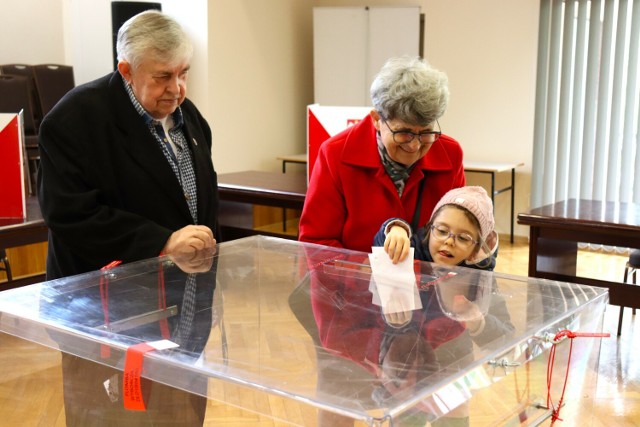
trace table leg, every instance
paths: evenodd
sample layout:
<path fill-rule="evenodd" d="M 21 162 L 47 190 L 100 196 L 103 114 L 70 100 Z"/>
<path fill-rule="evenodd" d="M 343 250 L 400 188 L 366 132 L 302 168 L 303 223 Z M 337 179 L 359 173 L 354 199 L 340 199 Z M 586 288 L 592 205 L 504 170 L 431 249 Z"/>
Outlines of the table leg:
<path fill-rule="evenodd" d="M 282 208 L 282 223 L 283 227 L 281 231 L 286 232 L 286 208 Z M 282 173 L 286 173 L 286 165 L 287 161 L 283 159 L 282 164 Z"/>
<path fill-rule="evenodd" d="M 494 210 L 495 213 L 495 194 L 496 196 L 495 187 L 495 180 L 496 174 L 497 173 L 493 172 L 491 174 L 491 198 Z"/>
<path fill-rule="evenodd" d="M 537 269 L 537 264 L 536 257 L 538 249 L 537 248 L 539 229 L 536 227 L 531 226 L 530 229 L 529 247 L 528 262 L 528 277 L 536 277 Z"/>
<path fill-rule="evenodd" d="M 514 230 L 515 202 L 515 168 L 512 168 L 511 173 L 511 209 L 510 226 L 511 224 L 510 231 L 510 241 L 513 245 L 514 241 Z"/>
<path fill-rule="evenodd" d="M 530 231 L 529 270 L 528 275 L 531 277 L 541 277 L 539 273 L 556 273 L 575 277 L 577 272 L 577 255 L 578 247 L 576 242 L 552 239 L 539 237 L 539 228 L 531 226 Z"/>
<path fill-rule="evenodd" d="M 515 214 L 515 168 L 511 168 L 511 185 L 500 189 L 496 191 L 496 179 L 497 171 L 466 171 L 471 172 L 486 174 L 491 174 L 491 186 L 489 194 L 493 205 L 494 215 L 496 210 L 495 203 L 495 199 L 497 195 L 502 193 L 506 191 L 511 191 L 511 195 L 510 206 L 511 210 L 510 225 L 510 241 L 513 245 L 514 240 Z"/>

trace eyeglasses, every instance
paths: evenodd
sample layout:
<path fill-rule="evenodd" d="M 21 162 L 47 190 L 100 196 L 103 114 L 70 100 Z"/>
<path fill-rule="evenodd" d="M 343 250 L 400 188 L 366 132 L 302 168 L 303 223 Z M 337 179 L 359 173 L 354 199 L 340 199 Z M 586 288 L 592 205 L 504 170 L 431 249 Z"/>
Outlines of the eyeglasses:
<path fill-rule="evenodd" d="M 442 225 L 435 224 L 430 226 L 432 234 L 437 240 L 441 241 L 445 241 L 451 237 L 454 238 L 454 242 L 461 246 L 466 248 L 479 243 L 470 234 L 466 233 L 460 233 L 456 234 L 451 232 L 449 228 Z"/>
<path fill-rule="evenodd" d="M 437 141 L 440 137 L 442 133 L 440 130 L 440 127 L 438 121 L 436 121 L 439 131 L 428 131 L 422 132 L 418 134 L 406 131 L 395 131 L 391 129 L 386 120 L 382 119 L 385 124 L 391 133 L 392 133 L 394 142 L 400 144 L 404 144 L 413 141 L 416 136 L 421 144 L 431 144 Z"/>

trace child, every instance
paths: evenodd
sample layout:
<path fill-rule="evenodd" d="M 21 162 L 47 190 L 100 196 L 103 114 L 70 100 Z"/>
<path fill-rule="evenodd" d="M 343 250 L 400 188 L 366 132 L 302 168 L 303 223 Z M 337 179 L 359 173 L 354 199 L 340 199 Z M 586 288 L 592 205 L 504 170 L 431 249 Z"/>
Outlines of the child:
<path fill-rule="evenodd" d="M 414 247 L 414 259 L 449 266 L 463 266 L 490 271 L 494 269 L 498 243 L 498 236 L 494 229 L 493 205 L 491 200 L 484 189 L 478 186 L 465 186 L 448 191 L 436 205 L 430 221 L 413 235 L 409 223 L 397 218 L 386 220 L 374 238 L 374 246 L 384 245 L 385 250 L 394 263 L 404 260 L 408 254 L 410 247 Z M 466 299 L 458 297 L 454 299 L 455 306 L 450 309 L 474 319 L 465 322 L 465 327 L 474 339 L 483 332 L 486 324 L 485 316 L 481 316 L 477 306 Z M 507 314 L 503 299 L 497 297 L 491 308 L 497 308 L 501 317 Z M 396 315 L 384 317 L 393 326 L 399 326 L 394 321 L 407 318 Z M 510 321 L 506 326 L 512 328 Z"/>
<path fill-rule="evenodd" d="M 385 250 L 394 263 L 402 261 L 407 257 L 410 247 L 414 247 L 414 259 L 447 266 L 462 266 L 490 271 L 494 269 L 499 237 L 494 229 L 493 204 L 485 190 L 478 186 L 467 186 L 448 191 L 437 204 L 429 222 L 413 234 L 408 223 L 401 219 L 394 218 L 386 221 L 374 238 L 374 246 L 384 246 Z M 504 300 L 497 291 L 497 286 L 492 278 L 484 276 L 479 281 L 489 280 L 490 301 L 488 310 L 483 313 L 475 303 L 460 295 L 454 298 L 450 313 L 463 314 L 466 319 L 462 324 L 465 330 L 464 334 L 439 346 L 436 352 L 437 360 L 445 367 L 457 363 L 465 364 L 470 360 L 474 343 L 481 345 L 497 339 L 506 339 L 515 332 Z M 434 426 L 469 426 L 468 406 L 463 404 L 432 424 Z M 420 292 L 424 310 L 431 313 L 439 312 L 437 299 L 433 297 L 434 292 Z M 410 312 L 406 316 L 382 316 L 392 328 L 403 328 L 412 317 Z M 454 282 L 474 281 L 474 275 L 458 274 Z M 448 334 L 448 329 L 433 330 L 432 335 L 440 338 Z M 455 286 L 452 282 L 442 282 L 440 291 L 446 294 L 448 285 Z M 467 283 L 472 289 L 481 283 Z"/>
<path fill-rule="evenodd" d="M 437 204 L 428 224 L 413 234 L 408 223 L 398 218 L 387 220 L 376 235 L 374 241 L 374 246 L 383 246 L 394 263 L 404 260 L 408 254 L 411 246 L 415 247 L 415 259 L 446 265 L 457 265 L 488 270 L 495 268 L 495 257 L 498 245 L 498 236 L 494 229 L 493 205 L 491 200 L 484 189 L 478 186 L 467 186 L 448 191 Z"/>

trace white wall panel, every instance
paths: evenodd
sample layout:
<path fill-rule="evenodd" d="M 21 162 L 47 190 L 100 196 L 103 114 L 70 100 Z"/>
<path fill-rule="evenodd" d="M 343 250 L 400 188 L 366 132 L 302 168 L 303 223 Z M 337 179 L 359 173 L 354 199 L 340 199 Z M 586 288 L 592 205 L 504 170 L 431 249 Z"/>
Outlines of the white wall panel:
<path fill-rule="evenodd" d="M 314 101 L 321 105 L 346 106 L 370 105 L 369 89 L 375 75 L 387 59 L 395 56 L 419 54 L 420 18 L 420 7 L 314 7 Z"/>

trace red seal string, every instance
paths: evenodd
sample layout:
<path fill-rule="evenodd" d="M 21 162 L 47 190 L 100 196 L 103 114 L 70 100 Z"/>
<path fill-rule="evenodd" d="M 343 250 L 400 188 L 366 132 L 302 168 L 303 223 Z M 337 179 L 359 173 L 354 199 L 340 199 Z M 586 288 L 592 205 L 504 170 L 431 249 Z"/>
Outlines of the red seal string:
<path fill-rule="evenodd" d="M 101 268 L 104 273 L 100 277 L 100 287 L 101 303 L 103 312 L 105 329 L 106 327 L 108 331 L 109 321 L 109 310 L 108 293 L 109 277 L 107 271 L 121 263 L 119 260 L 115 260 Z M 101 358 L 110 358 L 110 349 L 107 345 L 101 344 Z"/>
<path fill-rule="evenodd" d="M 166 309 L 166 297 L 165 282 L 163 264 L 164 263 L 160 262 L 158 268 L 158 308 L 163 310 Z M 159 323 L 161 332 L 161 336 L 165 339 L 170 339 L 170 333 L 167 318 L 165 317 L 159 320 Z"/>
<path fill-rule="evenodd" d="M 610 333 L 586 333 L 574 332 L 567 330 L 560 330 L 554 337 L 552 341 L 553 345 L 550 350 L 547 371 L 547 409 L 552 409 L 552 415 L 551 426 L 558 420 L 563 421 L 560 417 L 560 412 L 564 399 L 568 378 L 572 354 L 573 340 L 575 338 L 587 337 L 596 338 L 610 337 Z M 566 371 L 560 398 L 556 406 L 554 405 L 551 398 L 551 385 L 553 374 L 557 344 L 558 344 L 566 339 L 570 339 L 570 344 Z"/>

